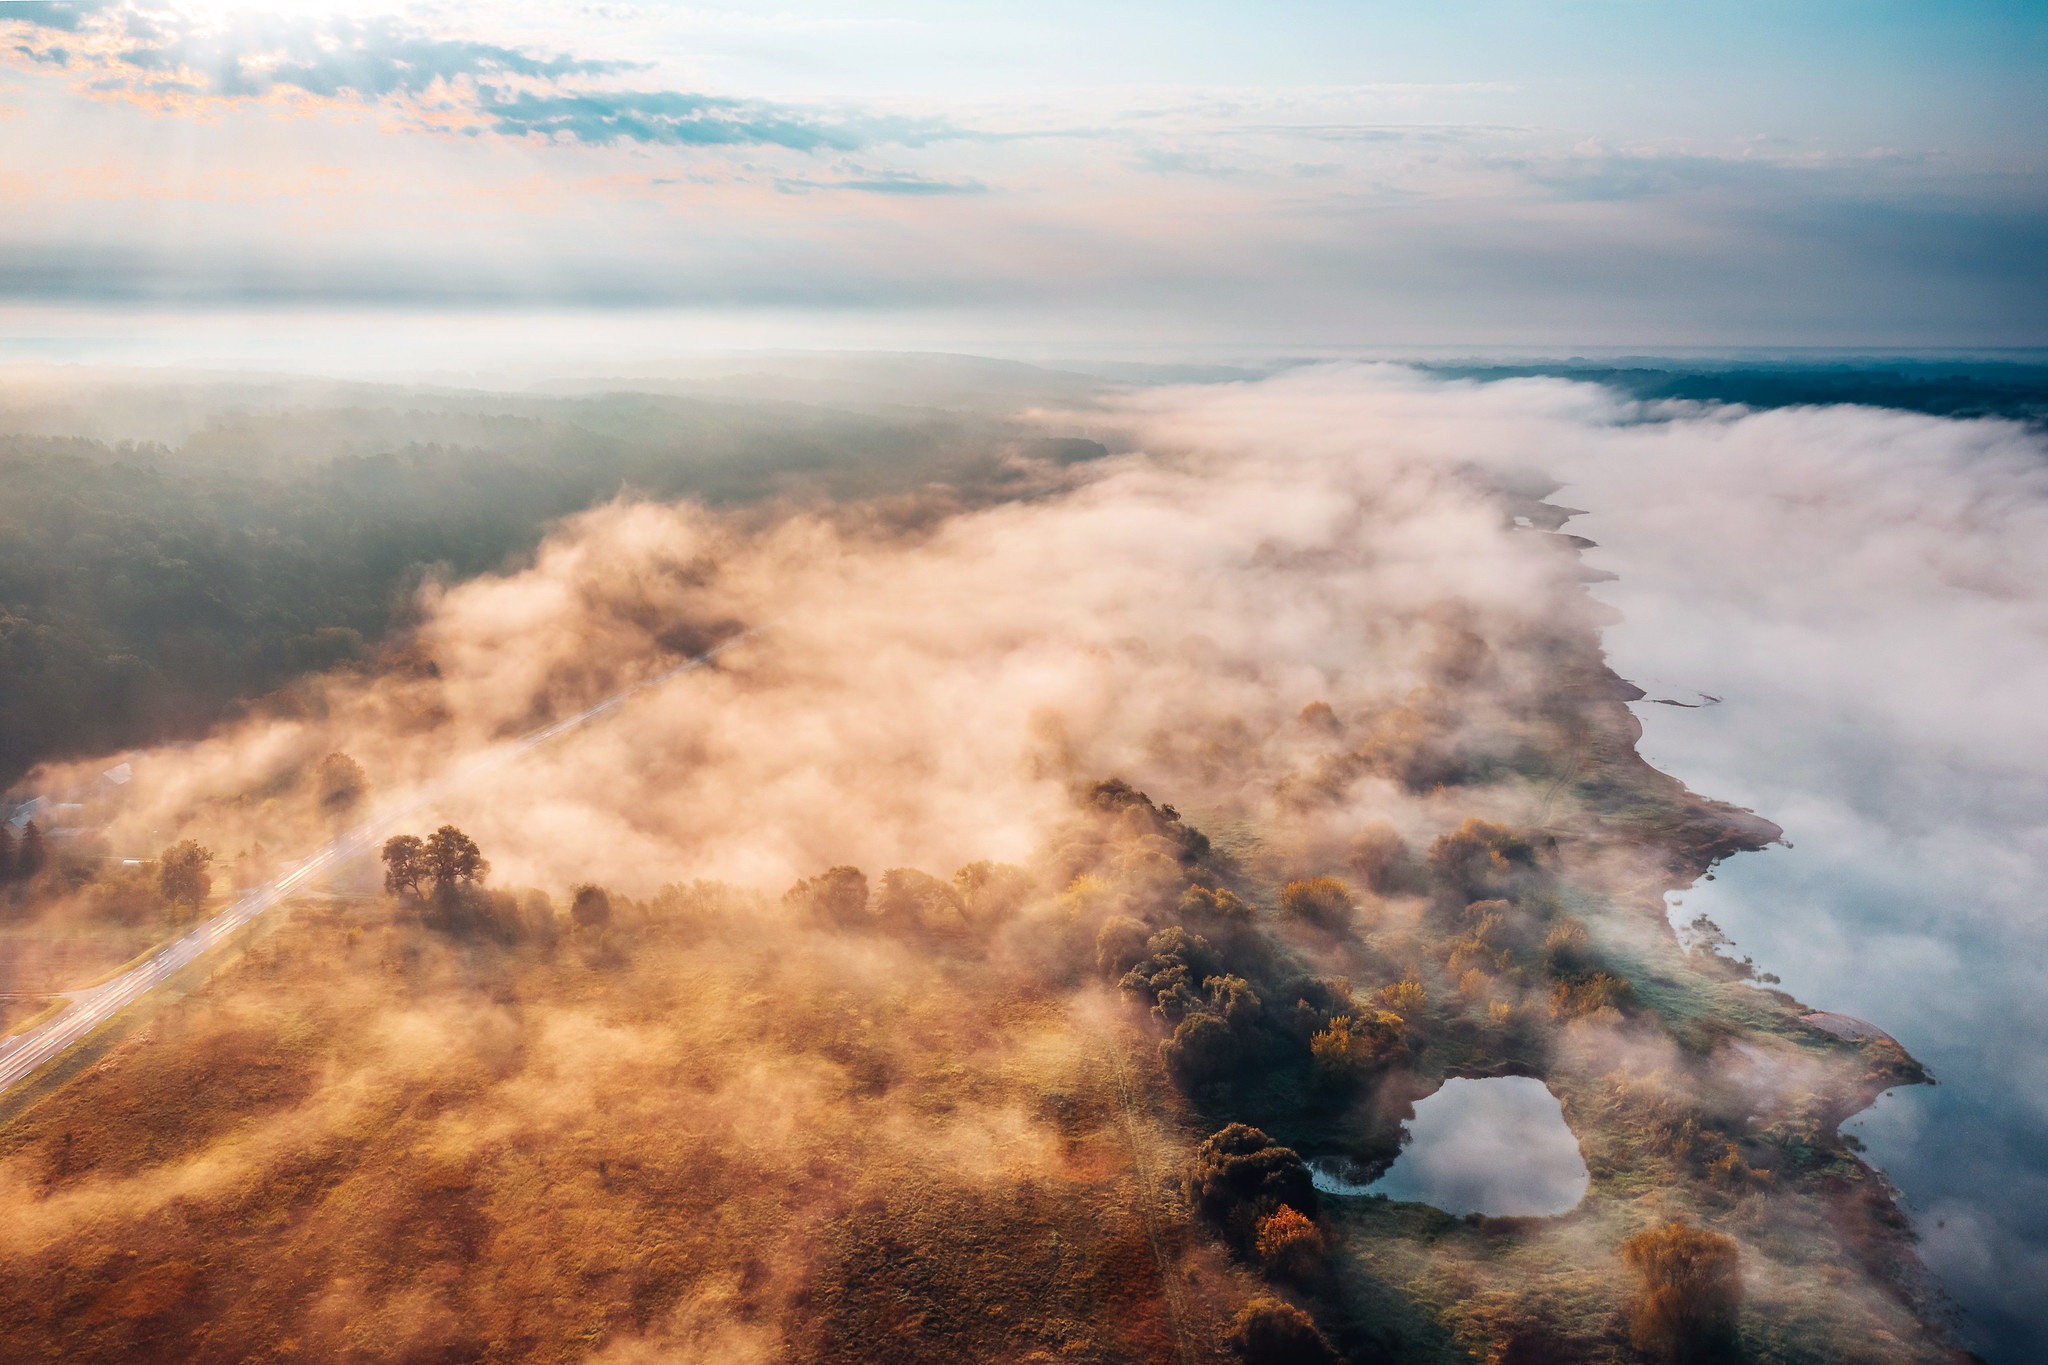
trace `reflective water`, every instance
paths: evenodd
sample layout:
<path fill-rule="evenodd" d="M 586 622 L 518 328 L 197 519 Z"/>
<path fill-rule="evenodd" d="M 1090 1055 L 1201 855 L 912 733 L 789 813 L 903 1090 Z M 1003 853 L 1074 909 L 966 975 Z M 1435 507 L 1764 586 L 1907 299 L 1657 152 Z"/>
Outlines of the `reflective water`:
<path fill-rule="evenodd" d="M 1342 1195 L 1382 1195 L 1393 1200 L 1425 1203 L 1455 1215 L 1550 1216 L 1571 1211 L 1585 1195 L 1589 1177 L 1576 1139 L 1564 1121 L 1559 1101 L 1540 1080 L 1521 1077 L 1447 1080 L 1439 1091 L 1415 1105 L 1415 1117 L 1407 1126 L 1411 1141 L 1381 1180 L 1363 1185 L 1349 1175 L 1343 1158 L 1315 1158 L 1310 1164 L 1315 1185 L 1323 1192 Z"/>

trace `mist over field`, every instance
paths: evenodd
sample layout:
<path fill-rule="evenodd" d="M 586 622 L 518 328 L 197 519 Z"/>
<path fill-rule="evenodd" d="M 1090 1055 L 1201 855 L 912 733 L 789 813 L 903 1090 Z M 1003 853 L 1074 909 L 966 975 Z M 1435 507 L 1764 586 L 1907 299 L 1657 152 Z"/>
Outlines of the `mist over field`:
<path fill-rule="evenodd" d="M 1009 1320 L 1042 1348 L 1059 1335 L 998 1308 L 1007 1278 L 972 1268 L 1037 1234 L 974 1213 L 1040 1180 L 1070 1192 L 1029 1216 L 1119 1263 L 1116 1239 L 1177 1214 L 1128 1191 L 1228 1117 L 1383 1170 L 1403 1107 L 1447 1075 L 1543 1076 L 1562 1100 L 1593 1185 L 1529 1251 L 1597 1275 L 1605 1298 L 1514 1259 L 1486 1292 L 1515 1306 L 1426 1328 L 1355 1276 L 1428 1294 L 1374 1258 L 1371 1204 L 1326 1199 L 1320 1271 L 1223 1239 L 1175 1242 L 1159 1287 L 1168 1349 L 1249 1351 L 1235 1306 L 1260 1270 L 1352 1359 L 1404 1359 L 1446 1329 L 1481 1353 L 1534 1332 L 1588 1358 L 1628 1358 L 1614 1243 L 1647 1216 L 1718 1221 L 1745 1248 L 1748 1339 L 1790 1348 L 1813 1329 L 1904 1342 L 1944 1317 L 2001 1353 L 2031 1349 L 2026 1264 L 2041 1253 L 2028 1143 L 2029 918 L 2015 889 L 2039 865 L 2025 801 L 1985 799 L 1984 775 L 2012 770 L 2041 631 L 2023 566 L 2041 502 L 2040 436 L 2009 421 L 1631 398 L 1569 377 L 1449 378 L 1391 365 L 1297 367 L 1260 381 L 1131 387 L 1018 365 L 859 361 L 860 407 L 763 402 L 756 374 L 831 384 L 840 361 L 717 366 L 683 393 L 591 397 L 20 373 L 16 524 L 62 539 L 60 554 L 208 553 L 349 563 L 373 603 L 336 663 L 173 721 L 187 737 L 99 751 L 28 727 L 12 741 L 65 745 L 16 784 L 55 839 L 51 869 L 15 882 L 9 986 L 32 1000 L 158 941 L 190 911 L 155 877 L 190 839 L 215 853 L 216 895 L 270 877 L 380 808 L 471 836 L 495 890 L 382 893 L 374 859 L 344 863 L 287 923 L 21 1115 L 7 1159 L 14 1338 L 87 1355 L 157 1350 L 167 1331 L 240 1355 L 267 1329 L 222 1311 L 232 1285 L 303 1349 L 368 1358 L 508 1352 L 557 1339 L 532 1308 L 600 1244 L 626 1297 L 605 1311 L 617 1358 L 833 1357 L 883 1279 L 850 1251 L 848 1218 L 994 1297 L 955 1349 Z M 1799 1012 L 1838 1010 L 1896 1036 L 1942 1083 L 1934 1104 L 1888 1096 L 1866 1121 L 1872 1155 L 1901 1185 L 1937 1281 L 1871 1193 L 1865 1282 L 1801 1283 L 1818 1224 L 1800 1210 L 1862 1169 L 1832 1126 L 1917 1070 L 1905 1051 L 1839 1043 Z M 116 578 L 45 600 L 45 622 L 94 617 L 174 666 L 180 633 L 201 628 L 262 658 L 280 630 L 319 633 L 333 577 L 259 574 L 241 611 L 143 597 Z M 407 496 L 254 540 L 211 507 L 280 505 L 308 484 Z M 177 493 L 119 514 L 143 534 L 98 549 L 62 490 L 153 479 Z M 866 1190 L 898 1183 L 896 1150 L 942 1183 L 921 1196 L 956 1210 L 920 1232 Z M 87 1218 L 146 1249 L 142 1282 L 67 1251 Z M 1642 744 L 1708 797 L 1734 795 L 1777 828 L 1634 765 L 1625 701 L 1641 687 Z M 472 1226 L 453 1245 L 407 1229 L 459 1189 Z M 106 1123 L 107 1101 L 169 1125 L 140 1152 Z M 220 1219 L 257 1219 L 235 1248 L 200 1255 L 183 1240 Z M 617 708 L 519 757 L 506 746 L 601 701 Z M 369 1198 L 399 1149 L 439 1153 L 399 1191 Z M 1091 1338 L 1079 1358 L 1150 1358 L 1140 1335 Z M 163 720 L 82 709 L 73 736 Z M 414 545 L 458 545 L 474 566 L 420 565 Z M 330 1245 L 332 1272 L 260 1269 Z M 523 1278 L 478 1280 L 538 1236 Z M 720 1160 L 681 1206 L 671 1174 Z M 772 1236 L 730 1222 L 756 1192 Z M 1971 1044 L 1993 1027 L 2013 1040 L 2003 1062 Z M 599 1188 L 577 1197 L 561 1182 L 594 1161 Z M 1499 871 L 1456 872 L 1473 838 Z M 1784 1001 L 1763 1033 L 1741 998 Z M 1897 1359 L 1942 1358 L 1941 1327 Z"/>

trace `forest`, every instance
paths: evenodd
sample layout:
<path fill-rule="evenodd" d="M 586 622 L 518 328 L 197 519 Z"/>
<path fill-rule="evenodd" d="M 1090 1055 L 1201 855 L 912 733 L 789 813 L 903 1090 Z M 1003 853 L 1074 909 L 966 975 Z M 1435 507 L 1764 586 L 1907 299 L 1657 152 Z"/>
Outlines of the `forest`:
<path fill-rule="evenodd" d="M 530 555 L 550 521 L 622 494 L 729 505 L 904 493 L 941 481 L 960 499 L 1028 483 L 1032 464 L 1090 458 L 1102 448 L 968 411 L 898 405 L 874 412 L 762 401 L 635 393 L 526 399 L 358 386 L 336 397 L 352 405 L 325 408 L 278 384 L 236 387 L 167 442 L 38 435 L 52 420 L 20 399 L 0 405 L 0 791 L 39 762 L 187 737 L 301 674 L 364 664 L 414 617 L 421 584 L 464 579 Z M 97 398 L 113 407 L 145 405 L 118 389 Z"/>

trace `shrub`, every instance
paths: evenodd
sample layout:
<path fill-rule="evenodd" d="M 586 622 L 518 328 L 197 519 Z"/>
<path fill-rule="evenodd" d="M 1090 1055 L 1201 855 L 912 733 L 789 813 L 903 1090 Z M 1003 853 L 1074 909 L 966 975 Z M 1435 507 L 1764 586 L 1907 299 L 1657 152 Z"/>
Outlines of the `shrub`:
<path fill-rule="evenodd" d="M 1162 1057 L 1171 1072 L 1184 1086 L 1192 1087 L 1224 1079 L 1241 1059 L 1242 1051 L 1239 1040 L 1222 1018 L 1210 1013 L 1190 1013 L 1176 1026 L 1173 1036 L 1161 1044 Z"/>
<path fill-rule="evenodd" d="M 1275 1212 L 1261 1219 L 1257 1226 L 1255 1249 L 1261 1261 L 1274 1272 L 1299 1278 L 1310 1274 L 1320 1261 L 1324 1246 L 1322 1231 L 1312 1220 L 1291 1206 L 1283 1205 Z"/>
<path fill-rule="evenodd" d="M 1249 1301 L 1239 1313 L 1224 1340 L 1245 1365 L 1337 1365 L 1339 1358 L 1308 1313 L 1277 1298 L 1262 1296 Z"/>
<path fill-rule="evenodd" d="M 1467 904 L 1505 891 L 1515 869 L 1534 867 L 1534 850 L 1504 827 L 1470 817 L 1457 829 L 1434 840 L 1427 858 L 1429 878 L 1441 901 L 1451 910 L 1461 909 Z"/>
<path fill-rule="evenodd" d="M 1398 1015 L 1383 1011 L 1371 1014 L 1333 1016 L 1328 1027 L 1310 1039 L 1312 1066 L 1317 1082 L 1339 1088 L 1350 1085 L 1369 1070 L 1380 1068 L 1398 1059 L 1405 1050 L 1405 1021 Z"/>
<path fill-rule="evenodd" d="M 1637 1278 L 1637 1291 L 1629 1309 L 1629 1325 L 1634 1344 L 1651 1358 L 1679 1365 L 1692 1365 L 1729 1358 L 1734 1353 L 1738 1312 L 1742 1294 L 1738 1247 L 1731 1238 L 1678 1221 L 1636 1234 L 1621 1245 L 1622 1259 Z"/>
<path fill-rule="evenodd" d="M 1427 1004 L 1427 991 L 1420 981 L 1408 979 L 1383 988 L 1379 993 L 1382 1002 L 1388 1010 L 1408 1021 L 1417 1018 Z"/>
<path fill-rule="evenodd" d="M 1356 910 L 1356 903 L 1348 887 L 1340 880 L 1328 876 L 1290 882 L 1283 889 L 1280 900 L 1281 909 L 1287 914 L 1327 928 L 1341 927 L 1349 923 Z"/>
<path fill-rule="evenodd" d="M 1247 922 L 1253 917 L 1252 907 L 1229 889 L 1190 886 L 1184 892 L 1179 903 L 1180 912 L 1185 917 L 1195 918 L 1206 916 L 1228 921 Z"/>
<path fill-rule="evenodd" d="M 1127 916 L 1113 916 L 1102 923 L 1097 934 L 1097 966 L 1105 974 L 1120 979 L 1147 956 L 1147 928 L 1142 922 Z"/>
<path fill-rule="evenodd" d="M 1628 982 L 1601 971 L 1579 981 L 1561 981 L 1554 987 L 1551 1008 L 1552 1016 L 1561 1019 L 1581 1018 L 1605 1009 L 1619 1010 L 1633 1003 L 1634 995 Z"/>
<path fill-rule="evenodd" d="M 1296 1152 L 1275 1142 L 1260 1129 L 1233 1122 L 1198 1146 L 1188 1174 L 1188 1192 L 1198 1211 L 1243 1245 L 1255 1237 L 1257 1219 L 1286 1205 L 1311 1215 L 1318 1211 L 1318 1198 L 1307 1167 Z"/>
<path fill-rule="evenodd" d="M 1381 821 L 1366 826 L 1353 842 L 1349 861 L 1352 868 L 1372 891 L 1381 895 L 1397 895 L 1416 889 L 1418 878 L 1414 859 L 1405 842 L 1391 824 Z"/>

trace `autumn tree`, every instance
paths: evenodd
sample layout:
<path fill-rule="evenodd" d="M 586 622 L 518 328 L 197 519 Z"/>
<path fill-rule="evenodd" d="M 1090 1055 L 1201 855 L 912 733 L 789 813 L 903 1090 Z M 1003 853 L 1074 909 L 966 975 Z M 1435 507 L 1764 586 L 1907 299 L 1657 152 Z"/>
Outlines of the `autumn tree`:
<path fill-rule="evenodd" d="M 352 758 L 344 753 L 334 752 L 322 759 L 316 770 L 315 783 L 319 804 L 323 811 L 336 817 L 345 816 L 359 806 L 367 789 L 367 779 L 361 766 Z"/>
<path fill-rule="evenodd" d="M 1628 1311 L 1633 1344 L 1653 1359 L 1677 1365 L 1700 1365 L 1734 1356 L 1742 1288 L 1738 1247 L 1732 1238 L 1675 1221 L 1660 1228 L 1645 1230 L 1622 1243 L 1622 1259 L 1637 1278 L 1636 1292 Z"/>
<path fill-rule="evenodd" d="M 1224 1339 L 1244 1365 L 1339 1365 L 1340 1358 L 1311 1317 L 1301 1309 L 1276 1297 L 1262 1296 L 1251 1299 L 1239 1312 Z"/>
<path fill-rule="evenodd" d="M 1307 1166 L 1294 1150 L 1277 1144 L 1263 1130 L 1241 1123 L 1231 1123 L 1200 1144 L 1191 1163 L 1186 1180 L 1189 1197 L 1201 1214 L 1226 1232 L 1241 1248 L 1255 1241 L 1258 1220 L 1287 1206 L 1312 1216 L 1320 1206 Z"/>
<path fill-rule="evenodd" d="M 1147 928 L 1140 920 L 1127 916 L 1117 915 L 1105 919 L 1098 929 L 1096 943 L 1097 968 L 1109 977 L 1120 979 L 1148 955 L 1147 942 L 1149 935 Z"/>
<path fill-rule="evenodd" d="M 1335 1090 L 1344 1090 L 1370 1073 L 1389 1066 L 1407 1054 L 1406 1020 L 1391 1011 L 1360 1010 L 1357 1014 L 1333 1015 L 1326 1028 L 1314 1034 L 1310 1041 L 1313 1074 L 1318 1083 Z"/>
<path fill-rule="evenodd" d="M 901 931 L 936 930 L 958 930 L 966 925 L 966 907 L 960 892 L 946 882 L 915 868 L 893 868 L 883 874 L 880 893 L 875 902 L 876 915 L 881 922 Z"/>
<path fill-rule="evenodd" d="M 1176 1025 L 1173 1035 L 1160 1045 L 1162 1058 L 1169 1070 L 1183 1086 L 1192 1088 L 1222 1080 L 1238 1065 L 1243 1055 L 1242 1043 L 1223 1019 L 1213 1013 L 1189 1013 Z"/>
<path fill-rule="evenodd" d="M 1036 889 L 1036 882 L 1029 872 L 1013 865 L 979 860 L 955 871 L 952 881 L 973 924 L 986 925 L 1005 919 L 1014 914 L 1028 901 Z"/>
<path fill-rule="evenodd" d="M 422 883 L 430 875 L 425 858 L 425 843 L 418 836 L 405 834 L 391 836 L 383 845 L 380 856 L 386 867 L 384 886 L 390 894 L 409 894 L 415 898 L 423 897 Z"/>
<path fill-rule="evenodd" d="M 160 893 L 169 904 L 195 915 L 212 889 L 212 877 L 208 869 L 214 858 L 213 852 L 189 838 L 163 850 L 159 857 L 158 884 Z"/>
<path fill-rule="evenodd" d="M 1320 1263 L 1324 1247 L 1323 1232 L 1312 1219 L 1289 1205 L 1284 1205 L 1258 1221 L 1254 1246 L 1260 1261 L 1276 1274 L 1301 1279 L 1311 1275 Z"/>
<path fill-rule="evenodd" d="M 611 923 L 612 909 L 608 893 L 602 887 L 592 884 L 582 884 L 574 889 L 571 907 L 571 919 L 578 929 L 601 930 Z"/>
<path fill-rule="evenodd" d="M 849 926 L 869 923 L 869 882 L 859 867 L 837 866 L 828 869 L 817 877 L 799 880 L 784 893 L 783 903 L 792 909 L 822 922 Z"/>
<path fill-rule="evenodd" d="M 1208 917 L 1227 922 L 1246 923 L 1254 917 L 1252 907 L 1229 889 L 1191 885 L 1183 893 L 1178 906 L 1183 917 L 1201 918 Z"/>
<path fill-rule="evenodd" d="M 428 873 L 434 882 L 435 895 L 451 895 L 457 887 L 481 881 L 487 877 L 490 869 L 477 844 L 457 827 L 444 824 L 426 839 L 421 853 Z"/>

